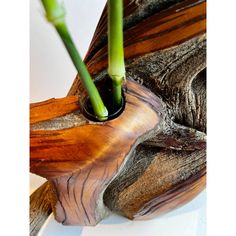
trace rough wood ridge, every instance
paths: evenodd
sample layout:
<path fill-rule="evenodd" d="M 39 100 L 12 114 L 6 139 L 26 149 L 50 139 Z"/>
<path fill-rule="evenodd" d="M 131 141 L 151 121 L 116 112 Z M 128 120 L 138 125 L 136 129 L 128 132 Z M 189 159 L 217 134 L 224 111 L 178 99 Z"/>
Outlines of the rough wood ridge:
<path fill-rule="evenodd" d="M 188 0 L 180 1 L 146 0 L 142 1 L 125 1 L 125 49 L 127 80 L 127 100 L 126 109 L 119 118 L 104 124 L 91 122 L 84 118 L 79 109 L 79 92 L 81 88 L 78 76 L 75 80 L 66 98 L 53 100 L 31 105 L 31 171 L 49 179 L 54 192 L 50 196 L 53 210 L 57 220 L 66 224 L 95 225 L 111 211 L 115 211 L 131 219 L 147 219 L 166 212 L 191 200 L 205 188 L 206 164 L 206 40 L 205 30 L 206 6 L 205 1 Z M 107 73 L 105 69 L 107 65 L 106 30 L 106 10 L 104 10 L 85 60 L 91 73 L 96 81 L 101 81 L 107 78 Z M 93 138 L 93 143 L 99 152 L 94 151 L 78 137 Z M 109 136 L 113 129 L 117 129 L 114 136 Z M 113 145 L 117 145 L 118 149 L 109 149 Z M 31 211 L 37 207 L 31 203 Z M 102 140 L 96 136 L 103 134 Z M 45 184 L 45 193 L 49 187 Z M 122 120 L 118 126 L 115 122 Z M 91 131 L 95 129 L 96 133 Z"/>

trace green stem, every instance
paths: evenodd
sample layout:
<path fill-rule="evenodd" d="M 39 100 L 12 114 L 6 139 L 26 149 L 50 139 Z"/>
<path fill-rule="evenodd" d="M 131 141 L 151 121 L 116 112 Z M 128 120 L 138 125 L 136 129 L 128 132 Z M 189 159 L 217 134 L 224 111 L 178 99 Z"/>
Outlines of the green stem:
<path fill-rule="evenodd" d="M 104 105 L 99 93 L 87 69 L 76 48 L 71 37 L 66 25 L 64 17 L 66 15 L 62 6 L 58 4 L 57 0 L 42 0 L 46 13 L 47 19 L 54 25 L 64 44 L 72 60 L 72 61 L 78 72 L 83 85 L 87 92 L 89 97 L 95 114 L 99 120 L 105 120 L 108 115 L 108 111 Z"/>
<path fill-rule="evenodd" d="M 114 105 L 113 103 L 114 108 L 120 108 L 122 104 L 122 83 L 119 83 L 113 82 L 113 101 Z"/>
<path fill-rule="evenodd" d="M 111 78 L 113 82 L 113 97 L 115 106 L 121 106 L 122 95 L 121 97 L 122 82 L 125 77 L 124 51 L 123 48 L 123 0 L 108 0 L 108 73 Z"/>

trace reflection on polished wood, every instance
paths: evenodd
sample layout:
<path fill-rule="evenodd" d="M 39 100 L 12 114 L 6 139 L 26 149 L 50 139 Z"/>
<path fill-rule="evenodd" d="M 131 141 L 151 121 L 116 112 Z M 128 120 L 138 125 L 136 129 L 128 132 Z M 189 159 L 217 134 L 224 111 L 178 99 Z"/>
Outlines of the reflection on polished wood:
<path fill-rule="evenodd" d="M 64 224 L 89 225 L 94 225 L 107 216 L 110 210 L 135 220 L 148 219 L 164 213 L 190 201 L 205 188 L 206 182 L 206 131 L 206 61 L 205 56 L 206 34 L 206 1 L 196 0 L 171 1 L 167 7 L 157 1 L 151 4 L 147 1 L 125 1 L 125 51 L 127 75 L 126 106 L 124 112 L 116 119 L 102 123 L 98 122 L 92 122 L 84 118 L 80 111 L 78 92 L 81 88 L 79 77 L 76 78 L 66 98 L 49 100 L 41 103 L 32 104 L 30 111 L 31 118 L 30 159 L 30 167 L 32 172 L 47 178 L 49 182 L 44 185 L 45 193 L 49 194 L 49 188 L 54 192 L 46 199 L 42 189 L 38 192 L 44 197 L 44 201 L 50 201 L 56 219 Z M 85 60 L 91 73 L 95 79 L 104 77 L 104 70 L 107 65 L 106 14 L 106 8 L 99 22 Z M 144 87 L 128 79 L 132 79 L 143 82 Z M 37 210 L 36 204 L 32 204 L 31 211 Z M 148 11 L 154 6 L 156 10 Z"/>
<path fill-rule="evenodd" d="M 112 179 L 119 172 L 121 167 L 137 144 L 150 137 L 150 131 L 158 129 L 161 121 L 162 109 L 161 104 L 158 98 L 144 87 L 139 85 L 135 82 L 127 81 L 125 95 L 125 108 L 122 114 L 118 118 L 101 123 L 88 121 L 76 127 L 52 130 L 32 130 L 30 137 L 30 168 L 31 172 L 37 174 L 50 180 L 54 187 L 55 191 L 55 201 L 54 210 L 57 220 L 65 224 L 95 225 L 103 216 L 106 210 L 102 203 L 101 194 Z M 45 121 L 43 114 L 48 118 L 47 109 L 49 107 L 53 114 L 61 116 L 63 108 L 68 102 L 68 98 L 58 100 L 56 99 L 41 103 L 32 107 L 32 114 L 34 114 L 35 106 L 42 115 L 41 120 Z M 78 104 L 77 98 L 70 97 L 74 104 Z M 67 109 L 63 114 L 70 113 Z M 74 111 L 73 105 L 70 112 Z M 31 123 L 35 123 L 33 119 Z"/>

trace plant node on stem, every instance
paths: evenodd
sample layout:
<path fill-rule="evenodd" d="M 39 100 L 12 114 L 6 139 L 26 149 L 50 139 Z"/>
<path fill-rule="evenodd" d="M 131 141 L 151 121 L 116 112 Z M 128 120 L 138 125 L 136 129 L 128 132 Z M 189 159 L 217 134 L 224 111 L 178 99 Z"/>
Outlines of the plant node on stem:
<path fill-rule="evenodd" d="M 124 60 L 123 37 L 123 0 L 108 0 L 108 73 L 112 80 L 113 84 L 113 102 L 115 107 L 121 106 L 122 100 L 122 83 L 125 78 L 125 67 Z"/>

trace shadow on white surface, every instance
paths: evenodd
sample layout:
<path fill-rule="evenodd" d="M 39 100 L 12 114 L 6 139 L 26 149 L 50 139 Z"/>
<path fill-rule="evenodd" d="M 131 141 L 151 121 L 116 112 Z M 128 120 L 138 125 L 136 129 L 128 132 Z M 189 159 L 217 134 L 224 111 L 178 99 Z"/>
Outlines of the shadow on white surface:
<path fill-rule="evenodd" d="M 58 223 L 54 220 L 54 216 L 51 214 L 43 226 L 38 235 L 41 236 L 66 236 L 64 235 L 73 236 L 120 236 L 121 234 L 124 236 L 137 236 L 141 235 L 150 236 L 206 236 L 206 191 L 203 191 L 199 196 L 189 203 L 184 206 L 177 209 L 169 213 L 151 220 L 145 221 L 131 221 L 123 217 L 114 214 L 109 217 L 98 224 L 97 226 L 93 227 L 65 226 Z"/>

